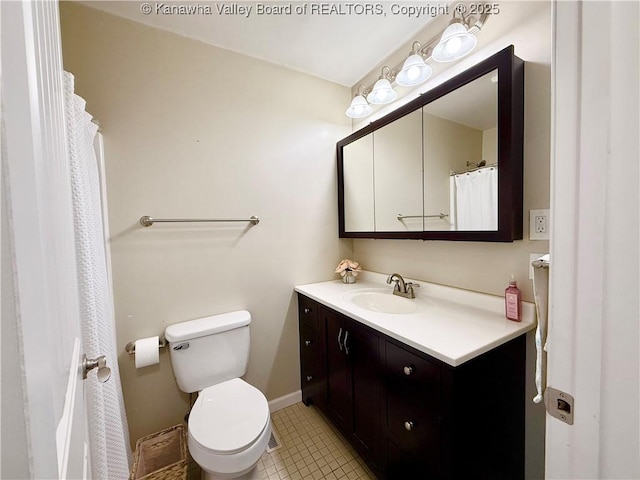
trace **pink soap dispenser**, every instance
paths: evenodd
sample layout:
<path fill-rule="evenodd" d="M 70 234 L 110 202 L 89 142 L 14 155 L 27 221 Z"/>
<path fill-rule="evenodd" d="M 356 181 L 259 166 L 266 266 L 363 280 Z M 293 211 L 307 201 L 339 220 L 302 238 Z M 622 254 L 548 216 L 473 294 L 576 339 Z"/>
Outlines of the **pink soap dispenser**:
<path fill-rule="evenodd" d="M 509 285 L 505 290 L 505 310 L 506 318 L 513 321 L 521 321 L 522 310 L 521 307 L 521 291 L 518 289 L 516 281 L 512 273 Z"/>

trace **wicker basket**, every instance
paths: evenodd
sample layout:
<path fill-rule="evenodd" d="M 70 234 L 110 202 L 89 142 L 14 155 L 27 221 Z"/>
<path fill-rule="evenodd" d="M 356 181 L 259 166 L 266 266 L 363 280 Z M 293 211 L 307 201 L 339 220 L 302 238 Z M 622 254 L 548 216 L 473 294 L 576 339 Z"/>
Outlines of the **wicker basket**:
<path fill-rule="evenodd" d="M 187 447 L 184 429 L 182 425 L 177 425 L 165 430 L 140 438 L 136 443 L 135 458 L 130 479 L 135 480 L 186 480 L 188 467 Z"/>

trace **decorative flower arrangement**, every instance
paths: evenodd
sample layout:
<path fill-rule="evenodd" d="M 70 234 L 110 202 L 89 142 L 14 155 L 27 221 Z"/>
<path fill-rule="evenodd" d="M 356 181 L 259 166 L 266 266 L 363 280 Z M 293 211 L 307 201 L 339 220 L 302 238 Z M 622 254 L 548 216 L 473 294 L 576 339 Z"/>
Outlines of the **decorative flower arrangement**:
<path fill-rule="evenodd" d="M 348 283 L 355 283 L 355 278 L 361 270 L 359 263 L 348 259 L 343 259 L 338 265 L 335 270 L 335 273 L 339 273 L 343 278 L 343 282 Z"/>

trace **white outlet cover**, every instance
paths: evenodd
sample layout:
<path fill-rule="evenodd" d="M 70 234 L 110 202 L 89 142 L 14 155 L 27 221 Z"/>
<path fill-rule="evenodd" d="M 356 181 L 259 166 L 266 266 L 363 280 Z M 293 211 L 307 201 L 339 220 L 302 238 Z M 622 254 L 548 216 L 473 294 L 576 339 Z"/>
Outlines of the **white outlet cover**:
<path fill-rule="evenodd" d="M 530 240 L 549 240 L 550 220 L 550 209 L 535 209 L 529 211 L 530 217 L 530 221 L 529 236 Z M 542 216 L 546 217 L 546 232 L 542 233 L 537 233 L 535 226 L 535 217 Z"/>

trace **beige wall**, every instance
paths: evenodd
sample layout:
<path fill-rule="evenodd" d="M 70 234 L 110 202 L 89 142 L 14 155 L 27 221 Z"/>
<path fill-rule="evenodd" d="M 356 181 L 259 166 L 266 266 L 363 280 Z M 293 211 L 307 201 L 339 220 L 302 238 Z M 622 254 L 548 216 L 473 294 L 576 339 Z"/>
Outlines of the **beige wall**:
<path fill-rule="evenodd" d="M 499 128 L 496 127 L 483 131 L 482 150 L 482 160 L 484 160 L 489 164 L 498 163 L 497 145 L 498 133 L 498 129 Z"/>
<path fill-rule="evenodd" d="M 251 359 L 246 379 L 272 399 L 299 390 L 297 316 L 293 285 L 331 279 L 336 263 L 350 251 L 350 244 L 338 240 L 335 142 L 349 133 L 349 123 L 343 112 L 351 96 L 347 88 L 116 17 L 76 4 L 61 3 L 61 15 L 65 69 L 76 75 L 76 91 L 87 100 L 87 109 L 99 119 L 104 134 L 118 348 L 122 352 L 119 361 L 132 440 L 181 421 L 188 408 L 187 396 L 179 392 L 172 375 L 168 352 L 161 353 L 159 365 L 136 371 L 132 357 L 122 351 L 128 341 L 161 333 L 168 324 L 238 309 L 248 309 L 253 315 Z M 162 225 L 142 229 L 137 220 L 143 215 L 162 217 L 217 217 L 260 216 L 260 225 L 249 228 L 246 224 Z"/>
<path fill-rule="evenodd" d="M 501 31 L 500 36 L 492 42 L 483 44 L 479 50 L 463 61 L 463 65 L 472 65 L 511 44 L 515 46 L 515 54 L 525 61 L 524 204 L 524 240 L 508 243 L 461 242 L 400 240 L 374 240 L 362 239 L 354 240 L 354 256 L 366 269 L 384 273 L 397 272 L 405 276 L 490 294 L 503 295 L 511 273 L 515 274 L 525 300 L 533 301 L 532 282 L 528 279 L 529 253 L 547 253 L 548 241 L 529 241 L 529 209 L 549 208 L 550 105 L 551 93 L 551 13 L 550 4 L 545 2 L 519 2 L 510 5 L 529 9 L 530 13 L 526 21 L 509 28 L 500 25 L 500 15 L 493 17 L 487 25 Z M 454 73 L 442 72 L 436 80 L 440 82 Z M 484 28 L 479 37 L 482 43 Z M 461 68 L 456 63 L 453 68 Z"/>

